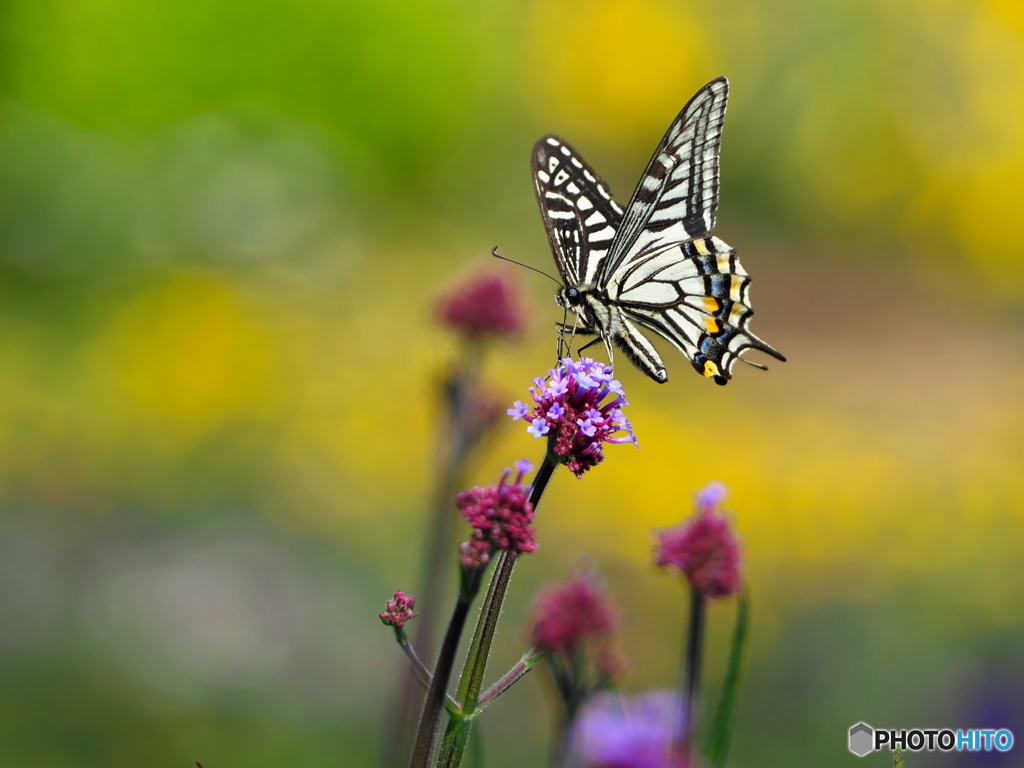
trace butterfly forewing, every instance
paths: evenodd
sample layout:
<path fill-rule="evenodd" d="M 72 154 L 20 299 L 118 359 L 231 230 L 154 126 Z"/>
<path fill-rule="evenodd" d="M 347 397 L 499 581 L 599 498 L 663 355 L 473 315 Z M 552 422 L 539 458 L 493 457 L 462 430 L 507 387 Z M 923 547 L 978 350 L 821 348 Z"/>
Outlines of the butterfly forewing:
<path fill-rule="evenodd" d="M 568 285 L 592 284 L 612 242 L 623 215 L 622 209 L 612 200 L 610 190 L 597 175 L 565 141 L 556 136 L 547 136 L 534 145 L 532 164 L 535 190 L 556 263 L 563 278 Z"/>
<path fill-rule="evenodd" d="M 619 232 L 602 269 L 602 278 L 609 279 L 624 262 L 671 242 L 679 242 L 709 234 L 714 227 L 719 187 L 719 153 L 728 97 L 728 80 L 719 78 L 704 86 L 688 103 L 673 122 L 653 156 L 632 197 Z"/>

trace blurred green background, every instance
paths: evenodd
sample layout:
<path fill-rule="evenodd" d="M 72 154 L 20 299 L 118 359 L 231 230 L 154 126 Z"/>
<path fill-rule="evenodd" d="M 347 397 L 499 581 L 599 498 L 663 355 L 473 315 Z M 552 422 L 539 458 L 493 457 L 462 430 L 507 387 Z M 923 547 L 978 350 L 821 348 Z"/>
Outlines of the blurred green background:
<path fill-rule="evenodd" d="M 790 358 L 766 374 L 742 367 L 728 388 L 714 387 L 666 348 L 671 381 L 663 387 L 620 365 L 642 451 L 611 447 L 606 462 L 581 481 L 559 472 L 538 516 L 541 551 L 519 564 L 494 663 L 517 659 L 530 595 L 589 556 L 625 608 L 629 689 L 671 684 L 677 673 L 685 600 L 680 584 L 650 567 L 651 530 L 688 514 L 692 490 L 715 478 L 729 483 L 745 550 L 754 611 L 753 647 L 735 743 L 734 766 L 887 765 L 878 753 L 860 762 L 846 751 L 846 728 L 861 719 L 880 727 L 1008 727 L 1024 739 L 1024 228 L 1024 9 L 1014 0 L 834 0 L 435 2 L 8 0 L 0 8 L 0 764 L 39 767 L 305 766 L 374 765 L 385 704 L 403 659 L 375 615 L 397 587 L 415 592 L 434 448 L 435 386 L 456 345 L 431 321 L 435 299 L 455 277 L 490 268 L 489 248 L 547 270 L 552 266 L 529 175 L 529 147 L 548 131 L 565 135 L 625 201 L 671 118 L 702 84 L 723 73 L 732 80 L 717 234 L 737 248 L 754 279 L 755 331 Z M 525 679 L 481 721 L 488 766 L 534 765 L 545 756 L 551 716 L 539 679 Z M 531 330 L 519 345 L 494 350 L 485 376 L 508 403 L 551 364 L 558 311 L 544 278 L 504 265 L 530 297 Z M 516 458 L 540 459 L 538 442 L 511 422 L 475 465 L 474 481 L 491 482 Z M 709 684 L 721 679 L 730 608 L 713 609 Z M 1020 747 L 1000 762 L 975 756 L 909 755 L 906 765 L 1019 765 Z"/>

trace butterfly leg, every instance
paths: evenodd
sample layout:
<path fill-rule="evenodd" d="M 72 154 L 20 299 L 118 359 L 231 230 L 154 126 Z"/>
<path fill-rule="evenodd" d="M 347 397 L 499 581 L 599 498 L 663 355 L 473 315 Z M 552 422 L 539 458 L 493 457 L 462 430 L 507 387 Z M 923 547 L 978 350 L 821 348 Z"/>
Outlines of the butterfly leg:
<path fill-rule="evenodd" d="M 567 356 L 571 356 L 572 352 L 571 348 L 575 335 L 591 335 L 596 332 L 588 326 L 580 325 L 579 318 L 572 326 L 565 323 L 554 323 L 558 333 L 557 353 L 559 361 Z M 568 332 L 569 338 L 565 339 Z"/>
<path fill-rule="evenodd" d="M 568 354 L 571 348 L 571 335 L 573 331 L 573 327 L 566 324 L 556 322 L 555 325 L 557 332 L 556 359 L 561 360 Z M 566 340 L 566 332 L 570 332 L 570 340 Z"/>

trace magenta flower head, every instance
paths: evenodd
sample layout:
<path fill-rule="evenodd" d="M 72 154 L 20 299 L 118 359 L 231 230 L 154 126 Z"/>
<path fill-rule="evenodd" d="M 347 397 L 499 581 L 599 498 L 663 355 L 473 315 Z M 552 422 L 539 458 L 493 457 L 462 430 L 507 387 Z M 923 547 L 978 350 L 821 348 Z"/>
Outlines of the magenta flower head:
<path fill-rule="evenodd" d="M 708 598 L 722 598 L 736 593 L 740 583 L 740 547 L 730 519 L 720 511 L 728 491 L 722 483 L 710 483 L 695 495 L 695 515 L 676 526 L 656 532 L 655 560 L 658 565 L 678 568 L 685 576 L 692 586 Z"/>
<path fill-rule="evenodd" d="M 523 315 L 518 292 L 509 280 L 496 274 L 479 274 L 468 278 L 448 292 L 437 304 L 436 313 L 440 322 L 470 340 L 486 338 L 510 339 L 519 335 L 523 328 Z"/>
<path fill-rule="evenodd" d="M 680 714 L 684 708 L 678 695 L 670 691 L 653 691 L 631 697 L 605 692 L 591 697 L 580 711 L 569 733 L 567 765 L 573 768 L 688 768 L 692 765 L 676 746 Z"/>
<path fill-rule="evenodd" d="M 536 437 L 548 439 L 548 454 L 559 463 L 565 463 L 578 479 L 589 469 L 603 460 L 602 443 L 637 443 L 632 427 L 622 410 L 628 404 L 619 382 L 612 378 L 612 368 L 587 357 L 577 361 L 566 358 L 544 378 L 534 380 L 530 393 L 534 402 L 532 406 L 517 400 L 508 412 L 514 420 L 522 419 L 530 423 L 526 430 Z"/>
<path fill-rule="evenodd" d="M 509 549 L 519 553 L 534 552 L 537 548 L 535 532 L 530 525 L 533 519 L 533 508 L 528 500 L 530 487 L 522 483 L 523 476 L 534 469 L 529 461 L 521 460 L 515 464 L 517 474 L 513 482 L 509 482 L 513 470 L 507 468 L 498 484 L 486 487 L 477 487 L 463 491 L 456 495 L 456 504 L 473 530 L 469 540 L 460 545 L 460 561 L 467 569 L 486 565 L 495 549 Z"/>
<path fill-rule="evenodd" d="M 412 610 L 415 604 L 416 598 L 413 596 L 407 596 L 400 590 L 396 591 L 394 599 L 387 601 L 385 609 L 379 616 L 382 622 L 386 625 L 398 628 L 403 628 L 406 622 L 416 617 L 417 614 Z"/>
<path fill-rule="evenodd" d="M 619 628 L 619 613 L 603 585 L 593 573 L 584 572 L 566 581 L 550 585 L 539 592 L 533 603 L 533 622 L 530 632 L 531 641 L 536 649 L 550 653 L 566 652 L 570 653 L 587 643 L 600 642 L 614 634 Z"/>

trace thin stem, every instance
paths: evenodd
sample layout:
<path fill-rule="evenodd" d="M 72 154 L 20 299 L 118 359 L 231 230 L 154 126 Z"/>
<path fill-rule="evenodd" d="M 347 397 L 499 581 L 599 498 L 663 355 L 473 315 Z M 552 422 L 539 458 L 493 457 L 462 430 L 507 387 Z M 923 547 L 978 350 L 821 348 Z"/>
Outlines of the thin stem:
<path fill-rule="evenodd" d="M 465 712 L 472 713 L 475 709 L 479 696 L 483 676 L 504 598 L 518 554 L 513 550 L 502 550 L 500 557 L 486 595 L 467 658 L 457 694 L 457 698 Z"/>
<path fill-rule="evenodd" d="M 709 738 L 707 753 L 708 761 L 713 768 L 721 768 L 725 765 L 729 750 L 737 697 L 743 670 L 743 659 L 747 638 L 747 630 L 749 619 L 749 596 L 745 590 L 738 595 L 736 623 L 734 629 L 726 675 L 722 685 L 722 691 Z"/>
<path fill-rule="evenodd" d="M 410 762 L 410 768 L 428 768 L 435 738 L 437 723 L 447 689 L 454 663 L 454 659 L 469 611 L 471 601 L 461 590 L 442 644 L 433 678 L 428 688 Z"/>
<path fill-rule="evenodd" d="M 699 690 L 706 608 L 705 596 L 695 587 L 691 587 L 691 612 L 682 682 L 683 696 L 683 709 L 680 722 L 681 728 L 679 743 L 681 749 L 688 756 L 692 756 L 696 721 L 697 698 Z"/>
<path fill-rule="evenodd" d="M 536 509 L 537 506 L 557 465 L 549 456 L 545 456 L 545 458 L 537 472 L 534 480 L 529 499 L 530 504 Z"/>
<path fill-rule="evenodd" d="M 429 541 L 422 565 L 423 572 L 422 609 L 413 645 L 420 654 L 429 655 L 434 639 L 434 626 L 438 611 L 430 609 L 439 604 L 451 560 L 450 555 L 456 518 L 452 501 L 468 454 L 476 442 L 470 422 L 470 413 L 480 365 L 481 349 L 478 344 L 467 344 L 456 372 L 441 384 L 441 401 L 447 424 L 439 440 L 437 476 L 438 482 L 435 491 Z"/>
<path fill-rule="evenodd" d="M 433 656 L 445 585 L 450 577 L 457 516 L 453 500 L 467 467 L 469 457 L 491 431 L 492 424 L 477 423 L 472 414 L 485 345 L 477 340 L 466 340 L 454 369 L 443 377 L 438 386 L 439 427 L 436 446 L 435 485 L 427 529 L 427 542 L 421 562 L 420 614 L 411 643 L 420 657 L 429 658 Z M 384 737 L 380 766 L 391 768 L 409 753 L 417 716 L 422 710 L 423 697 L 412 674 L 402 674 L 396 686 L 389 734 Z"/>
<path fill-rule="evenodd" d="M 460 706 L 460 713 L 449 719 L 438 760 L 438 766 L 453 768 L 459 766 L 471 729 L 472 717 L 476 708 L 483 675 L 500 612 L 500 608 L 517 556 L 514 550 L 503 550 L 487 591 L 467 657 L 456 696 Z"/>
<path fill-rule="evenodd" d="M 501 678 L 480 695 L 477 704 L 480 710 L 507 690 L 520 678 L 532 669 L 535 664 L 544 656 L 543 651 L 539 652 L 531 647 L 523 656 L 519 662 L 514 666 Z"/>
<path fill-rule="evenodd" d="M 517 558 L 517 553 L 511 550 L 504 550 L 500 556 L 483 604 L 463 672 L 456 698 L 461 710 L 459 716 L 450 718 L 437 765 L 453 768 L 459 766 L 467 742 L 479 701 L 486 665 L 501 609 Z M 534 479 L 529 498 L 532 508 L 536 508 L 557 465 L 550 456 L 546 455 Z"/>
<path fill-rule="evenodd" d="M 395 627 L 396 638 L 410 663 L 412 674 L 424 689 L 428 689 L 433 676 L 424 664 L 409 641 L 405 631 L 397 627 Z M 457 710 L 456 702 L 452 697 L 446 694 L 445 699 L 445 707 L 448 711 Z"/>

